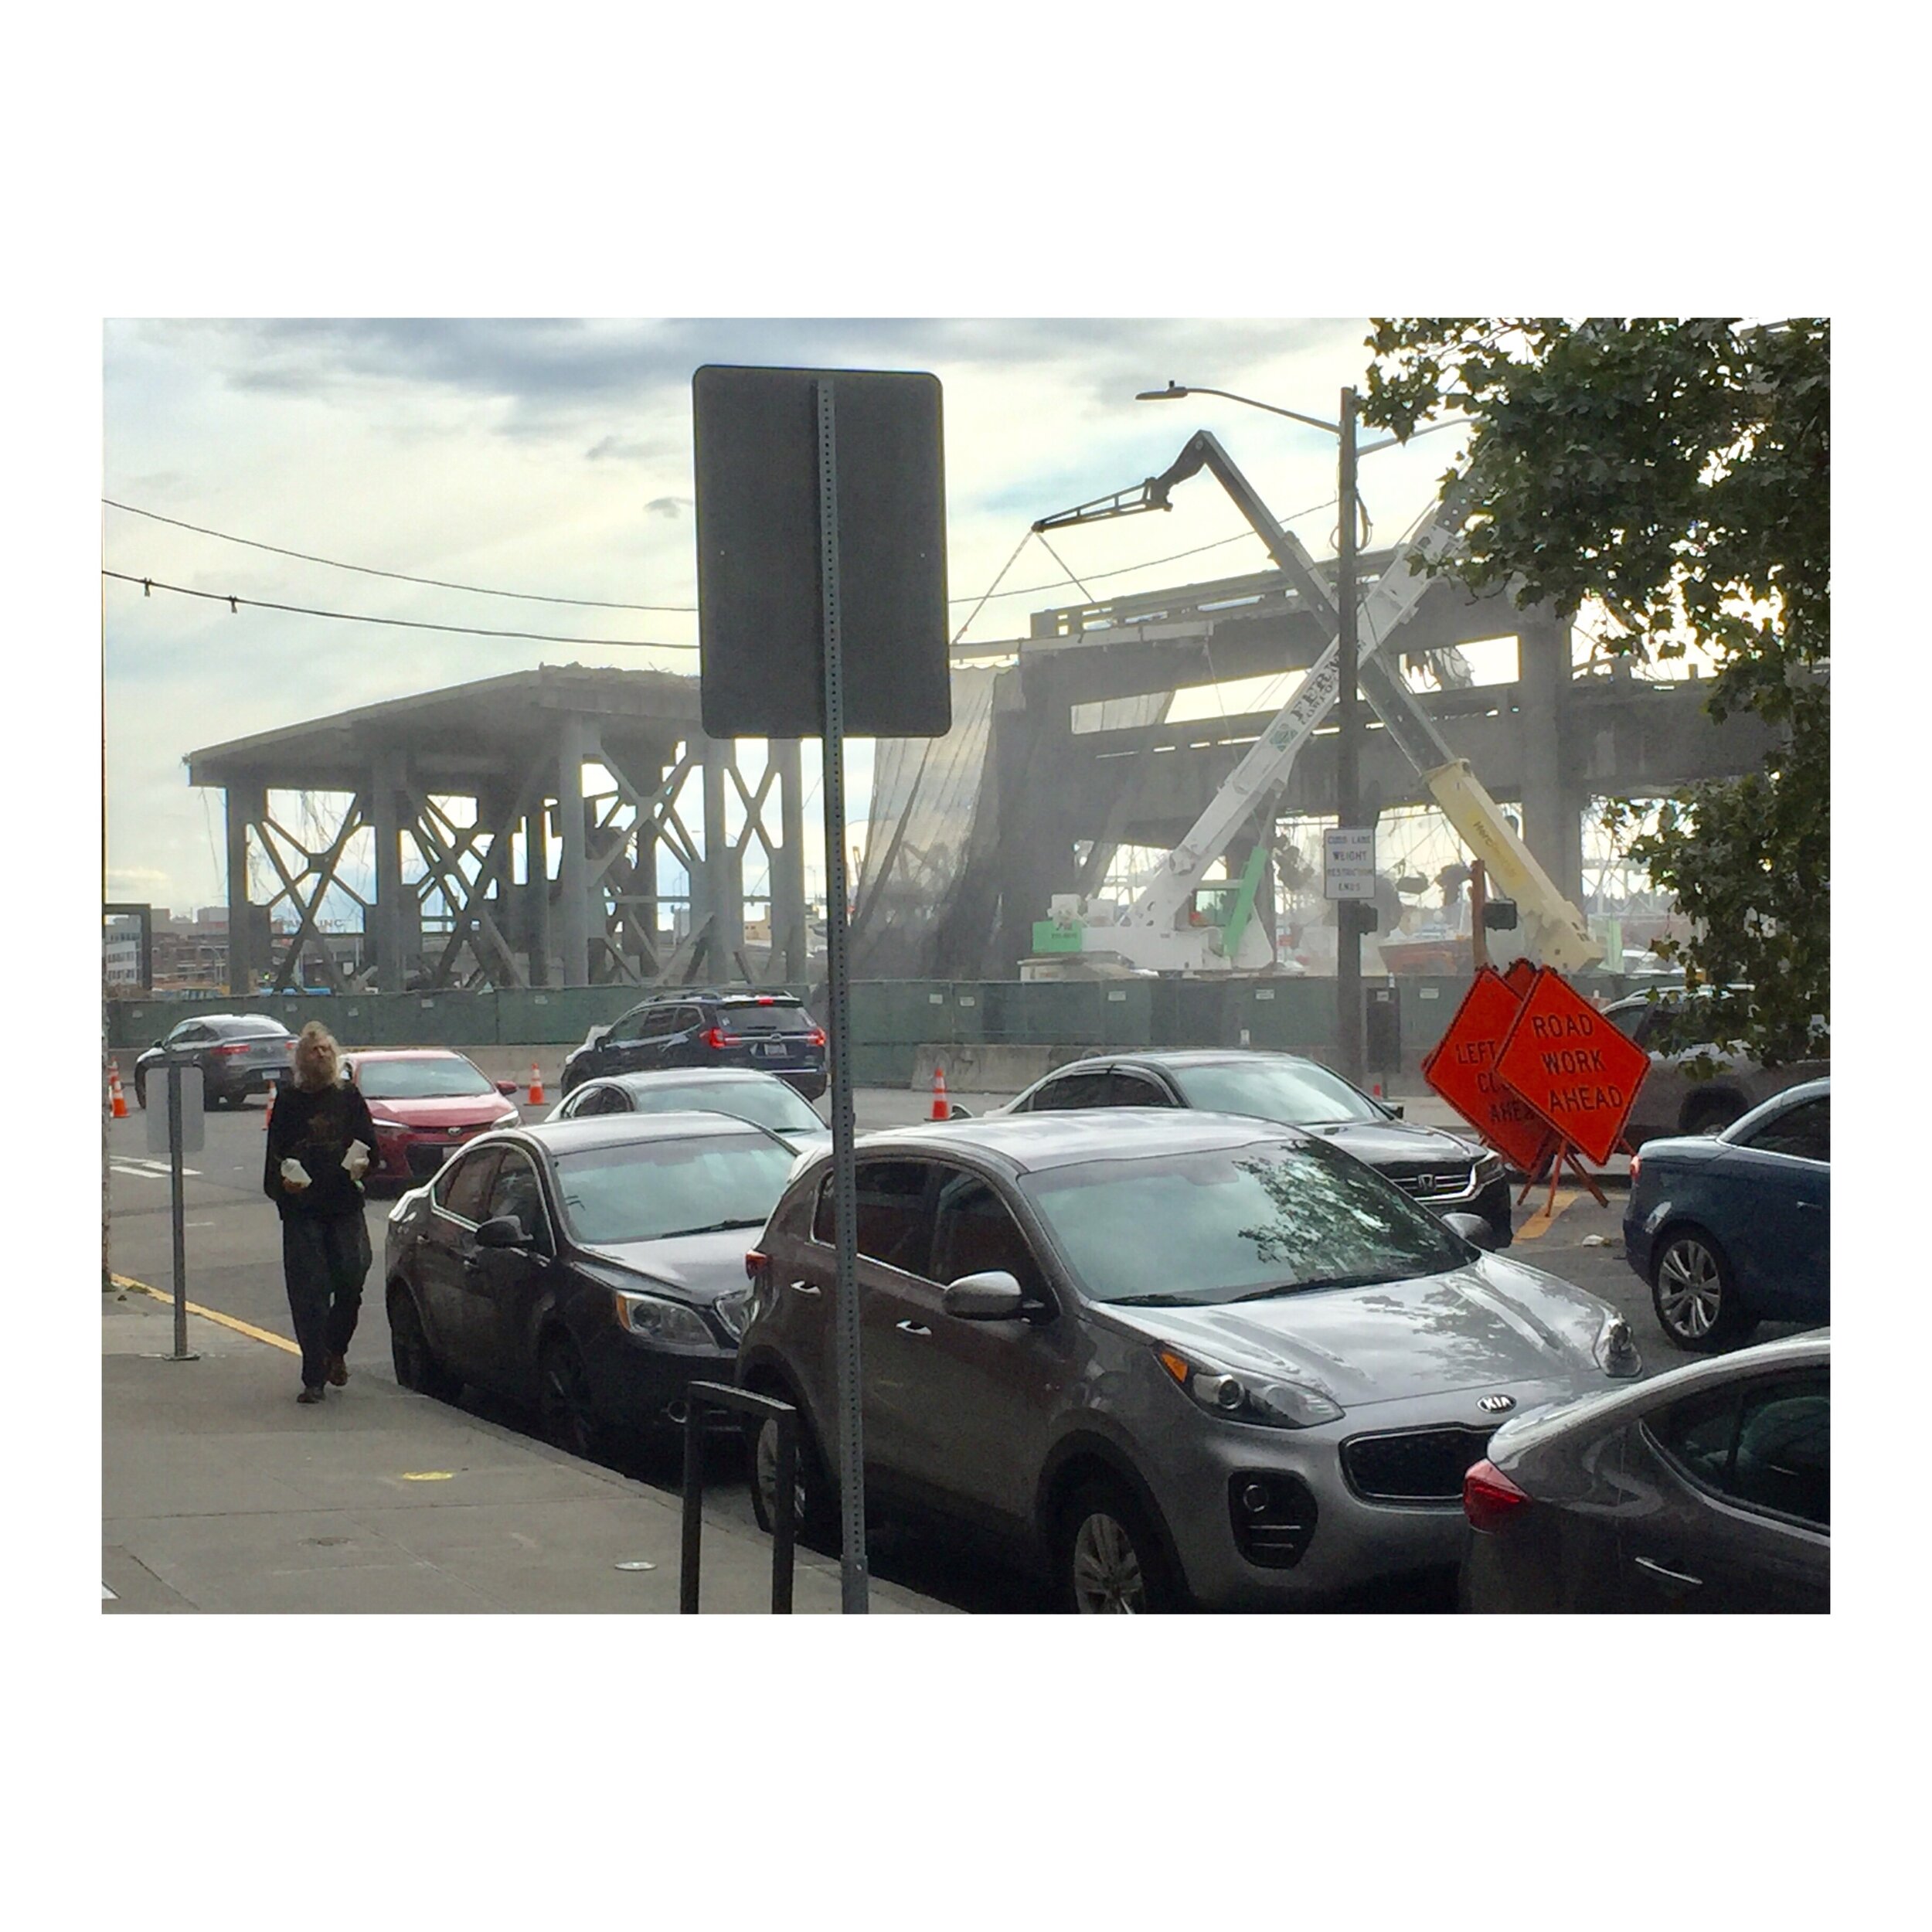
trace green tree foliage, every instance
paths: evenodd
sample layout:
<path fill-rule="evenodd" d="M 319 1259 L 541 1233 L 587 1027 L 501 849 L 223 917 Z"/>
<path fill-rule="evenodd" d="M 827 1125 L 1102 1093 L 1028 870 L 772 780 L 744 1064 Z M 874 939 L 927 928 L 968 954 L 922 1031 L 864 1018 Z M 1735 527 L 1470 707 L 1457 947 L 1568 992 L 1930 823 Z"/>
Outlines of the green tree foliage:
<path fill-rule="evenodd" d="M 1780 746 L 1757 774 L 1687 787 L 1628 849 L 1693 922 L 1696 936 L 1674 951 L 1713 997 L 1686 1003 L 1704 1039 L 1735 1039 L 1773 1065 L 1803 1056 L 1829 1007 L 1829 327 L 1821 318 L 1747 325 L 1729 320 L 1378 319 L 1363 418 L 1405 437 L 1439 410 L 1463 413 L 1475 428 L 1468 459 L 1449 473 L 1467 483 L 1472 512 L 1465 552 L 1445 566 L 1476 589 L 1510 583 L 1520 606 L 1546 600 L 1569 611 L 1606 611 L 1606 644 L 1643 658 L 1672 658 L 1695 647 L 1715 665 L 1706 704 L 1713 718 L 1751 711 L 1777 730 Z"/>

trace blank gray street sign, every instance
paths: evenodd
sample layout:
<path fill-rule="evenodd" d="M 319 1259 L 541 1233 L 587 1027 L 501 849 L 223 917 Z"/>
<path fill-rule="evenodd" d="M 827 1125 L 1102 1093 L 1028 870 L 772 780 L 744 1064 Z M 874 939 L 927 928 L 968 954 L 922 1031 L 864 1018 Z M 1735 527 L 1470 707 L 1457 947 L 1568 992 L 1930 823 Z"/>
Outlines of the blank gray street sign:
<path fill-rule="evenodd" d="M 941 736 L 950 726 L 941 388 L 930 373 L 705 366 L 692 378 L 702 728 L 713 738 L 822 736 L 825 726 L 818 385 L 835 385 L 839 653 L 846 736 Z"/>

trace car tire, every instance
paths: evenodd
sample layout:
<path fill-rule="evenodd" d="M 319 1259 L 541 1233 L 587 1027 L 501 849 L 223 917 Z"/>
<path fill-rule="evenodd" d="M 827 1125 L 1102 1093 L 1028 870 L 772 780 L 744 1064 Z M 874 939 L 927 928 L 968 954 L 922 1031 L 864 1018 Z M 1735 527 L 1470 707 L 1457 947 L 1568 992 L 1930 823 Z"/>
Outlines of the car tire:
<path fill-rule="evenodd" d="M 543 1437 L 554 1446 L 585 1461 L 600 1461 L 607 1449 L 607 1432 L 594 1406 L 588 1376 L 576 1345 L 562 1336 L 554 1336 L 543 1347 L 539 1362 L 539 1407 Z"/>
<path fill-rule="evenodd" d="M 801 1405 L 792 1402 L 798 1413 L 794 1502 L 795 1540 L 821 1553 L 835 1548 L 838 1539 L 836 1491 Z M 749 1420 L 745 1428 L 753 1513 L 759 1526 L 768 1536 L 775 1531 L 776 1508 L 773 1491 L 776 1464 L 777 1424 L 770 1420 Z M 767 1391 L 782 1400 L 793 1401 L 788 1392 Z"/>
<path fill-rule="evenodd" d="M 134 1097 L 137 1107 L 145 1111 L 146 1107 L 145 1079 L 137 1072 L 134 1082 Z"/>
<path fill-rule="evenodd" d="M 1679 1349 L 1705 1354 L 1733 1345 L 1747 1338 L 1758 1323 L 1743 1310 L 1730 1261 L 1716 1239 L 1700 1226 L 1682 1225 L 1667 1230 L 1654 1247 L 1651 1270 L 1653 1308 L 1664 1332 Z"/>
<path fill-rule="evenodd" d="M 1060 1513 L 1057 1572 L 1065 1608 L 1076 1614 L 1163 1614 L 1185 1607 L 1185 1592 L 1161 1541 L 1140 1507 L 1120 1484 L 1095 1481 L 1077 1490 Z"/>
<path fill-rule="evenodd" d="M 393 1372 L 400 1387 L 444 1402 L 454 1403 L 462 1391 L 462 1379 L 445 1367 L 431 1347 L 412 1294 L 398 1283 L 391 1286 L 386 1300 Z"/>
<path fill-rule="evenodd" d="M 1709 1136 L 1719 1133 L 1741 1117 L 1747 1109 L 1744 1103 L 1735 1095 L 1720 1094 L 1693 1097 L 1685 1103 L 1682 1117 L 1682 1132 L 1687 1136 Z"/>

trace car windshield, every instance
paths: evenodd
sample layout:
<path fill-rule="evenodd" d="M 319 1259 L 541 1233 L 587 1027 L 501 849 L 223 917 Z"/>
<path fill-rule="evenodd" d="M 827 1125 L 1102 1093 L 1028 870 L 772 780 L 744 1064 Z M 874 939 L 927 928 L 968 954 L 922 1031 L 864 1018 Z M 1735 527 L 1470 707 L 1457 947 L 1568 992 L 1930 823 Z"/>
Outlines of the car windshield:
<path fill-rule="evenodd" d="M 355 1061 L 355 1080 L 366 1100 L 402 1100 L 480 1096 L 495 1093 L 494 1084 L 467 1058 Z"/>
<path fill-rule="evenodd" d="M 1184 1306 L 1413 1278 L 1465 1265 L 1476 1250 L 1371 1168 L 1323 1142 L 1272 1141 L 1226 1149 L 1092 1162 L 1032 1174 L 1021 1181 L 1085 1294 L 1100 1302 Z"/>
<path fill-rule="evenodd" d="M 1190 1107 L 1302 1125 L 1345 1121 L 1385 1121 L 1388 1116 L 1338 1077 L 1315 1063 L 1259 1060 L 1173 1067 L 1168 1070 Z"/>
<path fill-rule="evenodd" d="M 655 1085 L 632 1090 L 634 1110 L 642 1113 L 698 1111 L 720 1113 L 783 1133 L 815 1133 L 824 1131 L 824 1123 L 795 1091 L 781 1081 L 748 1080 Z"/>
<path fill-rule="evenodd" d="M 573 1239 L 590 1247 L 644 1241 L 727 1228 L 761 1226 L 783 1190 L 794 1158 L 790 1149 L 762 1134 L 747 1134 L 617 1143 L 562 1153 L 556 1160 L 564 1216 Z"/>

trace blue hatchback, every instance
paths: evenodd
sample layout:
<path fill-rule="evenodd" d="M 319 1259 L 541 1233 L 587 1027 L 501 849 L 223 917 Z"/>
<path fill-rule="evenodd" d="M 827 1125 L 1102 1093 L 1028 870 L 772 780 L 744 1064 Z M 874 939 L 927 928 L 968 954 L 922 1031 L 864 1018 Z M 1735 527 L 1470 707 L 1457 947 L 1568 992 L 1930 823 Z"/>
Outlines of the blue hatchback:
<path fill-rule="evenodd" d="M 1682 1348 L 1705 1352 L 1743 1340 L 1761 1319 L 1822 1324 L 1829 1321 L 1830 1083 L 1828 1077 L 1790 1088 L 1715 1134 L 1648 1141 L 1633 1159 L 1623 1230 L 1630 1265 L 1652 1286 L 1653 1305 L 1665 1333 Z"/>

